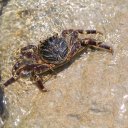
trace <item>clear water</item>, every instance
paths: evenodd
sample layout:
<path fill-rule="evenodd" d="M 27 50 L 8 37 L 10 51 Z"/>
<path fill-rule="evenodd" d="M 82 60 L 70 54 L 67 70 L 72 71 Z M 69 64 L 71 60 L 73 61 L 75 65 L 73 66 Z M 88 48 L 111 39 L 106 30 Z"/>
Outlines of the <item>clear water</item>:
<path fill-rule="evenodd" d="M 98 51 L 85 53 L 81 55 L 81 57 L 76 59 L 69 67 L 58 73 L 56 79 L 54 77 L 45 83 L 46 88 L 50 91 L 47 93 L 42 93 L 28 79 L 21 79 L 4 90 L 6 99 L 9 116 L 4 121 L 2 125 L 6 128 L 54 128 L 97 128 L 128 128 L 128 44 L 127 46 L 128 38 L 127 34 L 128 30 L 128 1 L 126 0 L 77 0 L 15 0 L 11 0 L 3 6 L 1 5 L 2 14 L 0 17 L 0 56 L 2 81 L 1 84 L 11 76 L 11 69 L 15 61 L 18 49 L 29 44 L 38 44 L 40 39 L 42 40 L 56 32 L 61 33 L 62 30 L 71 28 L 76 29 L 96 29 L 104 33 L 105 43 L 113 47 L 114 53 L 112 56 L 110 53 Z"/>

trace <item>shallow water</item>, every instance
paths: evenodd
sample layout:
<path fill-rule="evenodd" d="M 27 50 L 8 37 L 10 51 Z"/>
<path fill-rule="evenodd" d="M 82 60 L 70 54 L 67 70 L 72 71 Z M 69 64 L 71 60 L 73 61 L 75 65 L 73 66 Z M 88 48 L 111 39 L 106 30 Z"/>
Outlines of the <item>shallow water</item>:
<path fill-rule="evenodd" d="M 38 44 L 40 39 L 42 40 L 56 32 L 60 33 L 62 30 L 71 28 L 76 29 L 96 29 L 104 33 L 105 43 L 113 47 L 114 51 L 113 55 L 107 52 L 99 51 L 84 53 L 78 58 L 67 68 L 57 74 L 57 76 L 52 78 L 45 83 L 45 87 L 50 91 L 46 93 L 41 93 L 38 89 L 28 78 L 19 80 L 5 89 L 6 100 L 9 116 L 4 123 L 4 128 L 23 128 L 21 127 L 30 128 L 68 128 L 66 127 L 75 128 L 127 128 L 128 124 L 128 44 L 127 46 L 128 38 L 127 34 L 128 30 L 128 0 L 90 0 L 36 0 L 11 0 L 2 8 L 2 14 L 0 17 L 0 59 L 1 65 L 0 69 L 2 72 L 2 83 L 6 81 L 11 75 L 11 69 L 15 61 L 18 49 L 29 44 Z"/>

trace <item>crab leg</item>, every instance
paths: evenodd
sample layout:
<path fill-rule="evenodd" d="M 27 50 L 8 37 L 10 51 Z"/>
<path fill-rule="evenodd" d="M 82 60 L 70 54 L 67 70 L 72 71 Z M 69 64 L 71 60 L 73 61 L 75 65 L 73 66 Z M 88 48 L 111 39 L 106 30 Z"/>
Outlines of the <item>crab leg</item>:
<path fill-rule="evenodd" d="M 78 35 L 78 33 L 83 34 L 99 34 L 103 35 L 103 33 L 99 31 L 95 30 L 86 30 L 78 29 L 76 30 L 70 29 L 66 30 L 63 30 L 62 32 L 62 36 L 65 37 L 66 37 L 66 35 L 73 33 L 73 35 Z"/>
<path fill-rule="evenodd" d="M 68 35 L 72 34 L 71 37 L 72 38 L 77 38 L 78 37 L 78 33 L 83 34 L 84 34 L 84 30 L 77 30 L 70 29 L 66 30 L 63 30 L 62 32 L 62 36 L 65 37 Z"/>
<path fill-rule="evenodd" d="M 29 65 L 24 65 L 22 66 L 18 69 L 16 71 L 13 75 L 13 77 L 12 77 L 4 83 L 4 86 L 7 86 L 11 84 L 21 77 L 23 75 L 24 75 L 25 72 L 28 73 L 30 72 L 32 76 L 36 77 L 35 78 L 34 80 L 36 81 L 38 88 L 40 85 L 40 89 L 42 85 L 42 89 L 44 90 L 43 84 L 41 84 L 41 80 L 38 76 L 38 74 L 46 72 L 52 68 L 51 65 L 47 65 L 43 64 L 44 65 L 38 64 L 27 64 Z M 32 73 L 34 72 L 34 76 Z"/>
<path fill-rule="evenodd" d="M 41 79 L 38 79 L 36 82 L 37 87 L 42 91 L 45 92 L 49 91 L 45 88 Z"/>
<path fill-rule="evenodd" d="M 6 87 L 11 84 L 15 82 L 17 80 L 13 77 L 12 77 L 4 83 L 5 88 Z"/>
<path fill-rule="evenodd" d="M 21 48 L 21 58 L 25 57 L 24 56 L 31 59 L 38 61 L 40 60 L 39 55 L 38 57 L 37 47 L 33 45 L 28 45 L 28 46 Z M 31 51 L 32 50 L 34 51 Z"/>
<path fill-rule="evenodd" d="M 37 51 L 37 47 L 34 45 L 28 45 L 28 46 L 21 48 L 21 52 L 25 52 L 24 51 L 32 49 L 33 51 Z"/>
<path fill-rule="evenodd" d="M 71 29 L 67 29 L 69 30 L 63 30 L 62 32 L 62 36 L 65 37 L 66 37 L 66 35 L 70 34 L 75 30 Z"/>
<path fill-rule="evenodd" d="M 76 44 L 76 40 L 78 42 L 78 39 L 79 33 L 82 34 L 98 34 L 102 35 L 104 34 L 99 31 L 95 30 L 85 30 L 79 29 L 75 30 L 71 29 L 66 30 L 62 31 L 62 35 L 64 38 L 68 35 L 71 34 L 71 36 L 70 40 L 69 45 L 74 45 L 75 42 Z M 89 38 L 84 39 L 87 40 L 89 40 Z M 75 52 L 74 49 L 73 51 Z M 93 42 L 92 41 L 92 43 L 93 43 Z M 78 44 L 78 45 L 79 45 L 80 44 Z M 75 46 L 73 46 L 73 47 L 74 47 Z"/>
<path fill-rule="evenodd" d="M 39 56 L 35 53 L 31 52 L 22 52 L 21 54 L 21 58 L 26 57 L 30 59 L 32 59 L 36 61 L 39 61 L 40 60 Z"/>
<path fill-rule="evenodd" d="M 101 43 L 103 42 L 97 42 L 97 41 L 93 39 L 85 38 L 84 41 L 83 39 L 81 44 L 84 46 L 88 46 L 86 45 L 91 46 L 97 49 L 105 50 L 113 54 L 113 50 L 112 47 L 111 47 L 107 45 Z"/>
<path fill-rule="evenodd" d="M 113 54 L 114 51 L 113 51 L 112 47 L 109 46 L 104 44 L 101 44 L 97 47 L 100 49 L 106 50 L 107 51 Z"/>
<path fill-rule="evenodd" d="M 103 35 L 103 33 L 99 31 L 95 30 L 85 30 L 80 29 L 76 30 L 78 33 L 83 34 L 99 34 Z"/>
<path fill-rule="evenodd" d="M 20 67 L 21 65 L 22 67 L 23 63 L 19 61 L 17 61 L 13 67 L 12 70 L 12 74 L 13 76 L 17 69 L 18 70 Z"/>
<path fill-rule="evenodd" d="M 44 86 L 43 84 L 43 80 L 40 78 L 42 77 L 40 77 L 33 72 L 32 79 L 35 81 L 36 85 L 41 91 L 46 92 L 47 92 L 47 90 Z"/>
<path fill-rule="evenodd" d="M 52 70 L 51 68 L 53 67 L 50 65 L 41 65 L 37 64 L 37 67 L 36 65 L 31 74 L 32 76 L 32 81 L 33 79 L 36 83 L 36 85 L 41 91 L 46 92 L 47 92 L 47 90 L 44 86 L 43 83 L 43 79 L 41 79 L 40 74 L 42 71 L 43 73 L 46 72 L 51 69 Z"/>

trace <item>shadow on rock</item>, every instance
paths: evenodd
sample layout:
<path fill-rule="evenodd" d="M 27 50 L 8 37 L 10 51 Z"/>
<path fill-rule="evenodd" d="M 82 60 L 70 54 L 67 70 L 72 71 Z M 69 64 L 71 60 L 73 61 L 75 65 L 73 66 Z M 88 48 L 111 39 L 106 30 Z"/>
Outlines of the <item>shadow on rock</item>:
<path fill-rule="evenodd" d="M 3 89 L 0 87 L 0 128 L 1 128 L 5 125 L 4 124 L 8 117 L 8 113 L 6 105 L 6 102 Z"/>
<path fill-rule="evenodd" d="M 0 0 L 0 15 L 2 15 L 2 11 L 4 7 L 5 6 L 6 6 L 9 0 Z"/>
<path fill-rule="evenodd" d="M 9 114 L 7 110 L 7 105 L 6 102 L 7 104 L 6 99 L 4 93 L 4 91 L 2 87 L 1 86 L 1 79 L 2 81 L 1 73 L 1 69 L 0 72 L 0 128 L 4 127 L 5 122 L 8 118 Z"/>

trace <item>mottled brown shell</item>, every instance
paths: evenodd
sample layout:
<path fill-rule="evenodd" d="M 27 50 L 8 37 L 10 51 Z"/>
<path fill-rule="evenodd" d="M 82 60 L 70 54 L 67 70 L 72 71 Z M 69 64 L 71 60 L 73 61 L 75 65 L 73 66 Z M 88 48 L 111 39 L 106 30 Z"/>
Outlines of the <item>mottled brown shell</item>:
<path fill-rule="evenodd" d="M 42 59 L 48 62 L 48 63 L 57 64 L 62 64 L 60 63 L 64 62 L 65 59 L 68 53 L 68 46 L 66 41 L 62 38 L 55 37 L 51 37 L 49 38 L 43 42 L 42 43 L 40 47 L 39 46 L 39 51 Z"/>

